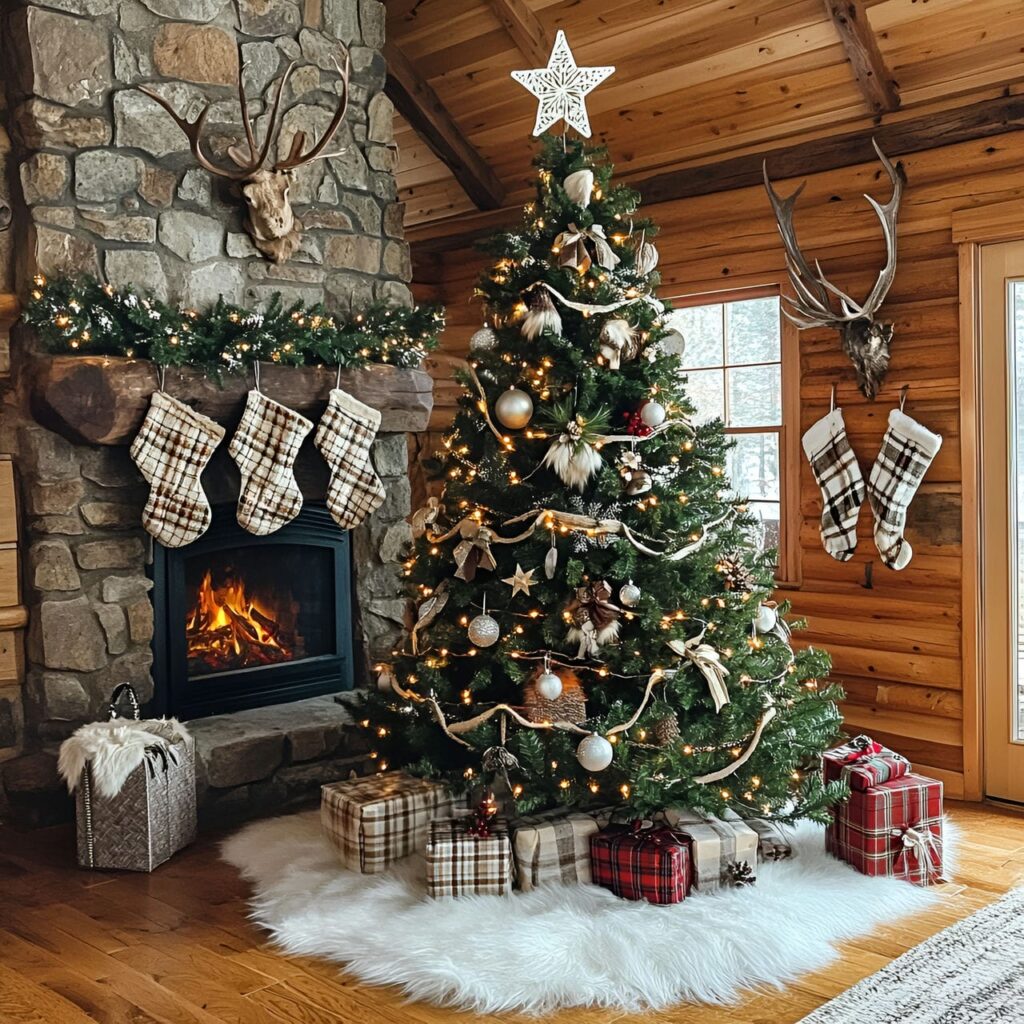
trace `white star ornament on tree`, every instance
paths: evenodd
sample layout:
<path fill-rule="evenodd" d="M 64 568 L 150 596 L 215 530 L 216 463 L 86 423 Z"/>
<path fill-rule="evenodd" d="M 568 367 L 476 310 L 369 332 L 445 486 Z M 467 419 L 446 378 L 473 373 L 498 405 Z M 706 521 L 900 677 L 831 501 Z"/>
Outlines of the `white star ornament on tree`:
<path fill-rule="evenodd" d="M 510 72 L 512 77 L 540 100 L 533 135 L 540 135 L 561 119 L 587 139 L 592 135 L 584 97 L 615 71 L 614 66 L 590 67 L 577 67 L 563 30 L 558 30 L 552 51 L 546 68 Z"/>

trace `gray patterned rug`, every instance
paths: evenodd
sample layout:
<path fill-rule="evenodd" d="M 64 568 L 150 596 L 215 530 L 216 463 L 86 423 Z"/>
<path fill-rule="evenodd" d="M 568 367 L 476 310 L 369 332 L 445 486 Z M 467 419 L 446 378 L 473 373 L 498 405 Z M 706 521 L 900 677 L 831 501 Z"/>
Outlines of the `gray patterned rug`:
<path fill-rule="evenodd" d="M 799 1024 L 985 1024 L 1024 1021 L 1024 889 L 1018 889 L 934 936 L 807 1016 Z"/>

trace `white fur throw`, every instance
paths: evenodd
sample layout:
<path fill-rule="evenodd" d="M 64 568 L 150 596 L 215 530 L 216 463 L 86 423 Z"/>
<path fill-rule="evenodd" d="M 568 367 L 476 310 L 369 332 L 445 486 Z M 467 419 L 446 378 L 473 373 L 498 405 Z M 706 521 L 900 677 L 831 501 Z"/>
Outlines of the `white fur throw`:
<path fill-rule="evenodd" d="M 170 752 L 174 745 L 188 743 L 190 736 L 184 726 L 175 719 L 153 719 L 137 721 L 120 718 L 88 724 L 81 727 L 61 745 L 57 766 L 71 793 L 75 791 L 87 763 L 91 768 L 93 784 L 101 796 L 110 798 L 117 795 L 130 775 L 144 760 L 147 748 L 155 747 Z"/>

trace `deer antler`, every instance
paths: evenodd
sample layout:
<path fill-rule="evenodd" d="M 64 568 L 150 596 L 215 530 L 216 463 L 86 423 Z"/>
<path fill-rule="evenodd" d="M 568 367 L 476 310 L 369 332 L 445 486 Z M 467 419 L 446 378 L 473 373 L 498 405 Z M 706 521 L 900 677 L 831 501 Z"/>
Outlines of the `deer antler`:
<path fill-rule="evenodd" d="M 212 173 L 233 180 L 243 180 L 250 177 L 266 163 L 276 132 L 276 125 L 284 87 L 296 65 L 293 61 L 279 80 L 271 110 L 263 147 L 257 150 L 252 123 L 248 115 L 248 103 L 243 82 L 244 64 L 239 63 L 238 87 L 243 126 L 249 151 L 249 160 L 239 158 L 239 147 L 231 147 L 229 153 L 238 165 L 235 169 L 216 164 L 203 152 L 201 135 L 213 101 L 208 102 L 192 122 L 178 115 L 171 103 L 158 93 L 144 86 L 137 87 L 167 111 L 189 141 L 191 152 L 200 166 Z"/>
<path fill-rule="evenodd" d="M 872 144 L 893 186 L 892 196 L 884 205 L 865 194 L 880 221 L 886 245 L 886 261 L 870 293 L 863 303 L 858 303 L 826 278 L 819 262 L 815 261 L 813 272 L 799 246 L 793 224 L 793 209 L 806 184 L 802 183 L 789 197 L 783 199 L 773 189 L 767 170 L 767 160 L 763 166 L 764 182 L 775 214 L 777 225 L 785 250 L 787 269 L 797 299 L 786 298 L 793 311 L 783 308 L 784 315 L 799 327 L 806 328 L 825 326 L 838 328 L 855 320 L 872 319 L 886 297 L 895 275 L 897 254 L 896 237 L 896 222 L 906 176 L 902 163 L 893 166 L 873 138 Z M 841 311 L 835 311 L 831 298 L 834 294 L 838 298 Z"/>
<path fill-rule="evenodd" d="M 350 60 L 349 52 L 345 51 L 344 58 L 344 67 L 334 58 L 334 64 L 341 78 L 342 90 L 338 107 L 329 125 L 319 141 L 315 143 L 308 152 L 302 153 L 306 138 L 305 132 L 297 131 L 293 137 L 288 155 L 274 164 L 273 169 L 277 171 L 290 170 L 319 158 L 325 159 L 342 154 L 345 149 L 331 153 L 322 152 L 334 136 L 345 119 L 349 98 Z"/>

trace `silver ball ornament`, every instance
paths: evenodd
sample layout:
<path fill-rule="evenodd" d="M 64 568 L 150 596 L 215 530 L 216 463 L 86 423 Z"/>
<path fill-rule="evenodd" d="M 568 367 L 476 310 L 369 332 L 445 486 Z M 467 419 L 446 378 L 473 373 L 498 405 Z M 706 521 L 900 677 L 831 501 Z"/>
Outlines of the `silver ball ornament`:
<path fill-rule="evenodd" d="M 491 351 L 497 345 L 497 337 L 494 331 L 490 326 L 484 325 L 471 336 L 469 343 L 469 350 L 473 352 Z"/>
<path fill-rule="evenodd" d="M 645 403 L 640 412 L 641 419 L 643 424 L 651 428 L 657 428 L 665 422 L 667 415 L 665 408 L 661 403 L 652 400 Z"/>
<path fill-rule="evenodd" d="M 563 688 L 563 684 L 561 678 L 555 673 L 548 670 L 540 674 L 537 678 L 535 686 L 537 694 L 544 699 L 551 701 L 557 700 L 561 696 Z"/>
<path fill-rule="evenodd" d="M 513 430 L 523 429 L 529 423 L 534 411 L 533 401 L 529 394 L 519 388 L 512 388 L 500 394 L 495 404 L 495 414 L 500 423 L 507 428 Z"/>
<path fill-rule="evenodd" d="M 585 737 L 577 747 L 576 755 L 579 762 L 586 771 L 593 772 L 601 772 L 611 764 L 614 751 L 611 743 L 603 736 L 594 733 Z"/>
<path fill-rule="evenodd" d="M 635 607 L 641 599 L 642 593 L 639 587 L 630 580 L 621 587 L 618 595 L 620 603 L 624 606 L 630 608 Z"/>
<path fill-rule="evenodd" d="M 474 617 L 468 625 L 468 637 L 475 646 L 485 648 L 494 645 L 500 637 L 500 627 L 497 621 L 485 612 Z"/>
<path fill-rule="evenodd" d="M 778 622 L 778 615 L 775 609 L 770 606 L 765 604 L 760 604 L 754 620 L 754 624 L 757 631 L 761 633 L 767 633 L 772 631 L 776 626 Z"/>

